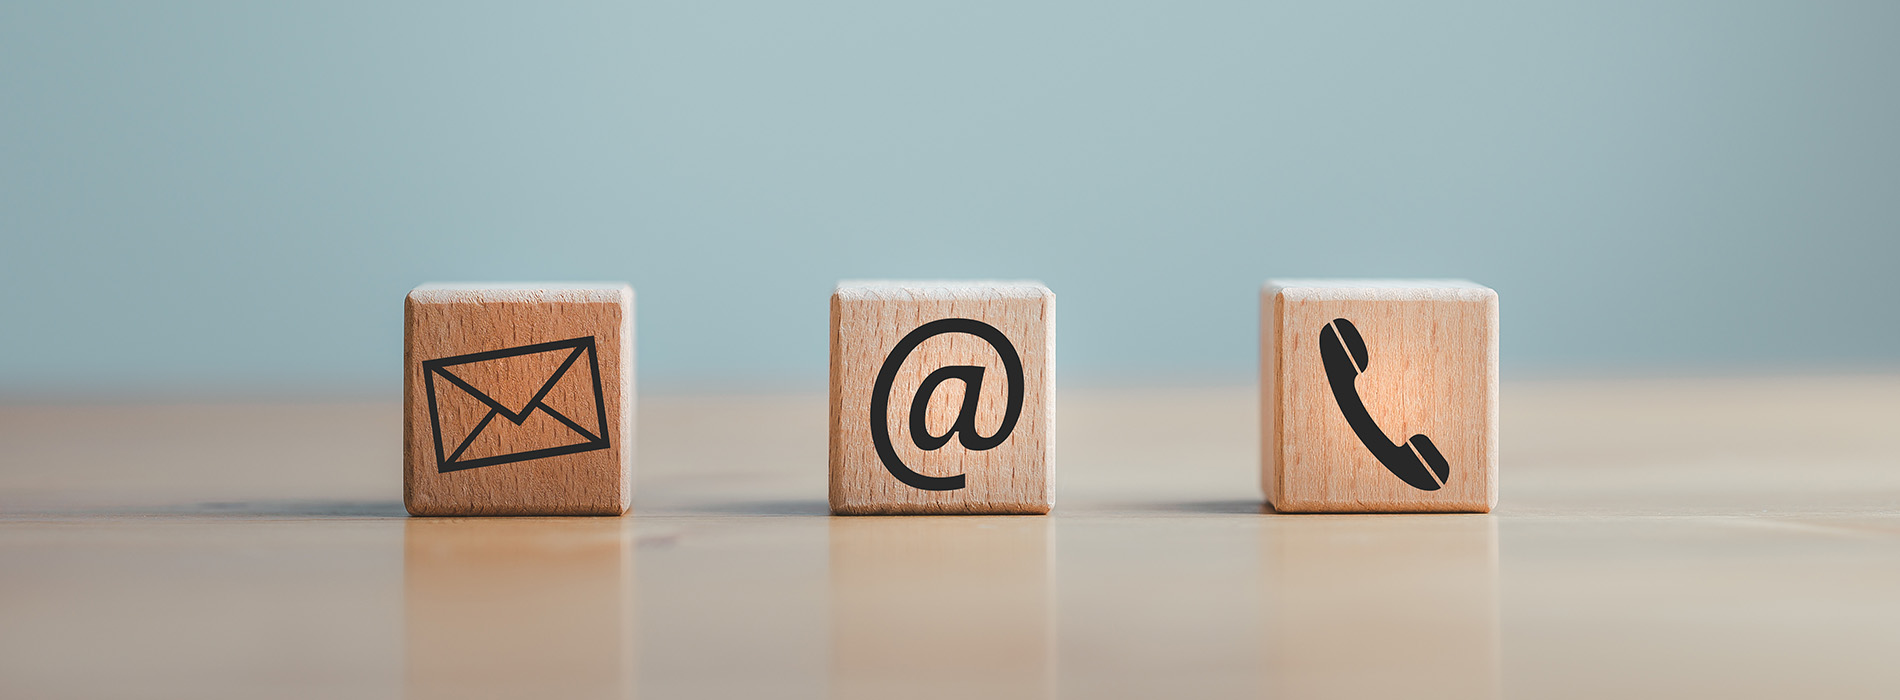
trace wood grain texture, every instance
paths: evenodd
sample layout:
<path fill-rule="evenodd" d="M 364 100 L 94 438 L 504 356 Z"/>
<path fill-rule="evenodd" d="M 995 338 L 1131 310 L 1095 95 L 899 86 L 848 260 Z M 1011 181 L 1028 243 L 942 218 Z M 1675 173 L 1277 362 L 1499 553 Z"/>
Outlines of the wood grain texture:
<path fill-rule="evenodd" d="M 425 285 L 409 293 L 405 307 L 404 497 L 413 515 L 620 515 L 631 506 L 634 408 L 633 290 L 625 284 L 471 285 Z M 575 345 L 489 358 L 481 356 L 571 340 Z"/>
<path fill-rule="evenodd" d="M 1497 296 L 1493 290 L 1471 283 L 1421 280 L 1292 280 L 1268 282 L 1261 294 L 1261 401 L 1262 479 L 1269 503 L 1282 512 L 1487 512 L 1496 504 L 1498 439 Z M 1342 413 L 1321 360 L 1322 329 L 1340 317 L 1349 320 L 1365 341 L 1367 361 L 1353 383 L 1371 417 L 1393 445 L 1405 445 L 1413 435 L 1426 434 L 1449 463 L 1450 475 L 1437 490 L 1415 489 L 1387 470 L 1359 438 Z"/>
<path fill-rule="evenodd" d="M 1053 505 L 1050 459 L 1052 379 L 1049 362 L 1053 336 L 1053 293 L 1038 282 L 865 282 L 841 284 L 831 299 L 830 468 L 830 506 L 837 514 L 1046 514 Z M 973 425 L 978 436 L 994 436 L 1001 430 L 1010 398 L 1004 363 L 999 352 L 979 336 L 953 331 L 922 340 L 901 362 L 890 387 L 885 416 L 872 416 L 878 374 L 903 340 L 925 324 L 944 319 L 972 319 L 999 330 L 1020 358 L 1024 382 L 1020 416 L 1006 438 L 992 449 L 966 449 L 960 432 L 936 450 L 923 449 L 908 425 L 913 403 L 930 374 L 950 366 L 982 367 Z M 955 380 L 938 383 L 926 398 L 925 429 L 934 438 L 950 433 L 962 414 L 968 385 Z M 965 476 L 963 489 L 927 491 L 902 482 L 887 468 L 874 443 L 873 419 L 887 426 L 892 451 L 909 470 L 929 477 Z"/>

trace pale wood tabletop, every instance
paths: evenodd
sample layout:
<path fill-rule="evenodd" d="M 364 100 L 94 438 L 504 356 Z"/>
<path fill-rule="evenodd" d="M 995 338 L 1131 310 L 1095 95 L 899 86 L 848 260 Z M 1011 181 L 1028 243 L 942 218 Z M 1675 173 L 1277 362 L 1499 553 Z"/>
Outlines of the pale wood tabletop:
<path fill-rule="evenodd" d="M 826 514 L 826 398 L 822 396 L 641 396 L 634 514 L 624 518 L 430 519 L 405 517 L 400 504 L 400 406 L 390 403 L 0 406 L 0 697 L 1431 697 L 1897 697 L 1900 681 L 1900 376 L 1857 376 L 1506 382 L 1502 396 L 1501 504 L 1493 515 L 1291 516 L 1261 511 L 1254 388 L 1061 389 L 1055 405 L 1055 510 L 1049 517 L 831 517 Z"/>

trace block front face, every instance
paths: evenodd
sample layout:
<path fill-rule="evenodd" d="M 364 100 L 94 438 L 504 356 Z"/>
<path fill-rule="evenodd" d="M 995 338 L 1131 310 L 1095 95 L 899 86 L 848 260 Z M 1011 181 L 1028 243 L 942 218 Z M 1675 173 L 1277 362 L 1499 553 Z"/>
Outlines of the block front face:
<path fill-rule="evenodd" d="M 631 505 L 633 386 L 633 291 L 626 285 L 549 285 L 425 285 L 410 293 L 405 306 L 405 503 L 414 515 L 619 515 Z"/>
<path fill-rule="evenodd" d="M 1284 512 L 1488 512 L 1497 502 L 1497 296 L 1493 290 L 1469 283 L 1426 281 L 1270 281 L 1262 294 L 1262 477 L 1270 504 Z"/>
<path fill-rule="evenodd" d="M 968 513 L 973 514 L 1042 514 L 1052 507 L 1049 452 L 1053 294 L 1039 283 L 845 283 L 832 297 L 830 493 L 831 510 L 840 514 Z"/>

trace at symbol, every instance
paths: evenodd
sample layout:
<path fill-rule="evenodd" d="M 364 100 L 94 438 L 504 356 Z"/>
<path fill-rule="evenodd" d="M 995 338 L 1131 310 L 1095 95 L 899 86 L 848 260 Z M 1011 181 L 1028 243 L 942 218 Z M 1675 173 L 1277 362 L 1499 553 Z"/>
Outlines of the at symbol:
<path fill-rule="evenodd" d="M 1003 333 L 991 325 L 971 319 L 951 318 L 930 322 L 914 330 L 897 343 L 882 366 L 874 384 L 870 410 L 872 438 L 879 457 L 889 472 L 902 483 L 921 490 L 947 491 L 965 487 L 965 476 L 934 477 L 918 473 L 904 464 L 893 448 L 888 429 L 889 396 L 897 374 L 906 359 L 921 344 L 934 336 L 950 333 L 962 333 L 975 336 L 987 342 L 1000 356 L 1007 378 L 1008 386 L 1006 411 L 997 432 L 989 437 L 977 433 L 975 418 L 984 368 L 979 366 L 945 366 L 933 372 L 922 382 L 911 404 L 909 425 L 912 441 L 918 448 L 928 451 L 939 449 L 948 443 L 953 433 L 964 448 L 974 451 L 988 450 L 998 446 L 1009 436 L 1021 413 L 1024 387 L 1024 372 L 1018 354 Z M 930 396 L 939 385 L 952 378 L 965 383 L 964 400 L 956 420 L 948 432 L 940 436 L 930 435 L 924 422 Z"/>

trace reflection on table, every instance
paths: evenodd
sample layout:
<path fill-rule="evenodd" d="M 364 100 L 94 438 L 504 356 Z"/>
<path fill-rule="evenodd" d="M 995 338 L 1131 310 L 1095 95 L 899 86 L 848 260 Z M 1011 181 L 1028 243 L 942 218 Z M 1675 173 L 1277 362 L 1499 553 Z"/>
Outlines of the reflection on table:
<path fill-rule="evenodd" d="M 1491 698 L 1500 697 L 1497 521 L 1489 516 L 1440 516 L 1323 516 L 1274 518 L 1264 530 L 1265 563 L 1274 587 L 1269 617 L 1272 689 L 1278 697 L 1323 698 L 1405 697 L 1410 698 Z"/>
<path fill-rule="evenodd" d="M 404 594 L 407 697 L 414 698 L 528 697 L 592 698 L 625 697 L 633 690 L 633 521 L 622 518 L 505 518 L 459 519 L 413 518 L 404 523 Z"/>
<path fill-rule="evenodd" d="M 1048 534 L 1051 520 L 1043 517 L 962 517 L 833 518 L 829 528 L 832 647 L 831 696 L 843 698 L 1036 698 L 1049 696 L 1053 677 Z"/>

